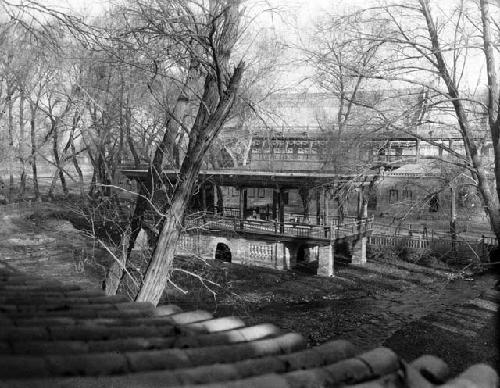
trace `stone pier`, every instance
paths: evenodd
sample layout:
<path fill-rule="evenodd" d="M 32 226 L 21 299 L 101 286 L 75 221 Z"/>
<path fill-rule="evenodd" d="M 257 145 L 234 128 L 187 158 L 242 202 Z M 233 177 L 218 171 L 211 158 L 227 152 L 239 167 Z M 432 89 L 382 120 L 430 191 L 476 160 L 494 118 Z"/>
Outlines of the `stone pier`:
<path fill-rule="evenodd" d="M 176 254 L 196 255 L 208 260 L 216 258 L 218 252 L 225 252 L 228 261 L 233 263 L 254 266 L 259 266 L 281 270 L 287 270 L 295 267 L 299 260 L 311 261 L 318 260 L 317 275 L 328 277 L 334 276 L 335 251 L 351 256 L 351 264 L 362 265 L 366 263 L 366 251 L 367 237 L 362 237 L 347 241 L 337 246 L 328 244 L 322 245 L 301 241 L 282 241 L 274 239 L 264 239 L 236 236 L 232 237 L 207 234 L 183 234 L 178 243 Z M 301 249 L 303 258 L 299 258 Z M 342 252 L 342 245 L 344 248 L 347 252 Z"/>
<path fill-rule="evenodd" d="M 318 266 L 317 275 L 319 276 L 330 277 L 334 275 L 334 248 L 331 244 L 326 246 L 320 246 L 318 250 Z"/>
<path fill-rule="evenodd" d="M 368 237 L 362 237 L 357 240 L 354 240 L 353 243 L 351 253 L 352 256 L 351 263 L 357 265 L 362 265 L 366 264 L 367 260 L 366 256 L 367 238 Z"/>

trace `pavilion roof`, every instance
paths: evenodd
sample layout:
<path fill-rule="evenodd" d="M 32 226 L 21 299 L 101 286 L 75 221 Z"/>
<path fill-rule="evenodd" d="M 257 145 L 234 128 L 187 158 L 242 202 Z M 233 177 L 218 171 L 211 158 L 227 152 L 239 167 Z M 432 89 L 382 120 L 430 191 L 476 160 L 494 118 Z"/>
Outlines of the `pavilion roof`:
<path fill-rule="evenodd" d="M 377 176 L 375 174 L 369 175 L 339 174 L 328 172 L 302 171 L 266 171 L 244 170 L 227 169 L 223 170 L 203 170 L 199 172 L 199 181 L 209 181 L 217 183 L 223 186 L 244 187 L 281 188 L 287 189 L 305 187 L 316 187 L 324 185 L 328 185 L 349 180 L 359 181 L 359 184 L 368 183 Z M 131 179 L 145 179 L 147 175 L 147 169 L 124 168 L 119 171 Z M 165 178 L 174 183 L 179 175 L 179 170 L 164 170 L 163 174 Z"/>

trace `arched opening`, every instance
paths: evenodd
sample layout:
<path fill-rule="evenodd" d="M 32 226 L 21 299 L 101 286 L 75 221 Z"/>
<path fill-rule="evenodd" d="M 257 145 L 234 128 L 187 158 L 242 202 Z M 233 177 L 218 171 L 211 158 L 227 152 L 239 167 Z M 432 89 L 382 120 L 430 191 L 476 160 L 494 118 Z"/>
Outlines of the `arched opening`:
<path fill-rule="evenodd" d="M 306 249 L 304 245 L 302 245 L 298 248 L 297 255 L 297 264 L 299 265 L 304 263 L 307 262 L 306 251 Z"/>
<path fill-rule="evenodd" d="M 215 255 L 215 259 L 221 261 L 230 263 L 232 258 L 230 249 L 227 245 L 222 243 L 218 243 L 216 247 Z"/>
<path fill-rule="evenodd" d="M 316 274 L 318 266 L 318 261 L 316 256 L 313 252 L 314 248 L 310 246 L 306 245 L 300 245 L 297 249 L 296 262 L 295 266 L 295 270 L 308 274 L 312 274 L 312 275 Z"/>

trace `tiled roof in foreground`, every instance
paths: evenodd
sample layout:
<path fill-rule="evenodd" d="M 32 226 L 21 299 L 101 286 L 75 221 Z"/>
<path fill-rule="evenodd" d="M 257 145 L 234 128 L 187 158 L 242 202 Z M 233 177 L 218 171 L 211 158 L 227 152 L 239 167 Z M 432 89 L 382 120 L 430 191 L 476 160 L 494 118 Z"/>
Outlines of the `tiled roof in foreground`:
<path fill-rule="evenodd" d="M 408 364 L 388 348 L 378 348 L 361 354 L 348 342 L 341 340 L 306 349 L 304 340 L 299 334 L 282 332 L 275 326 L 268 324 L 246 327 L 241 320 L 233 317 L 215 318 L 205 311 L 183 311 L 172 305 L 155 307 L 147 303 L 134 303 L 121 296 L 106 296 L 99 290 L 83 289 L 79 286 L 40 279 L 4 268 L 0 270 L 0 387 L 168 387 L 177 386 L 234 387 L 335 387 L 339 386 L 374 387 L 497 387 L 497 375 L 491 367 L 481 364 L 472 366 L 457 377 L 448 376 L 447 365 L 435 356 L 424 356 Z"/>

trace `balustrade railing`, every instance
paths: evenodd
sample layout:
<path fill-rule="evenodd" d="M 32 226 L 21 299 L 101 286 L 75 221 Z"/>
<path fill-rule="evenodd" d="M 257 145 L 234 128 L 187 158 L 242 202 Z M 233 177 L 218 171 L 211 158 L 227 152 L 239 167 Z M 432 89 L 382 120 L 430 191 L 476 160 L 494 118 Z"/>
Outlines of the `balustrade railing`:
<path fill-rule="evenodd" d="M 435 239 L 418 237 L 418 238 L 406 236 L 371 235 L 368 240 L 368 245 L 381 246 L 390 246 L 394 247 L 398 246 L 413 249 L 451 250 L 459 251 L 472 250 L 483 256 L 488 253 L 490 249 L 498 244 L 497 240 L 483 237 L 478 240 L 456 239 L 443 238 Z"/>
<path fill-rule="evenodd" d="M 281 223 L 275 220 L 270 221 L 254 219 L 242 219 L 235 217 L 231 217 L 210 213 L 196 213 L 186 218 L 185 225 L 185 229 L 191 229 L 209 230 L 214 231 L 219 230 L 251 233 L 273 235 L 279 235 L 291 237 L 322 239 L 340 238 L 352 235 L 367 233 L 373 229 L 373 217 L 365 219 L 352 221 L 337 225 L 332 226 L 285 222 Z"/>

